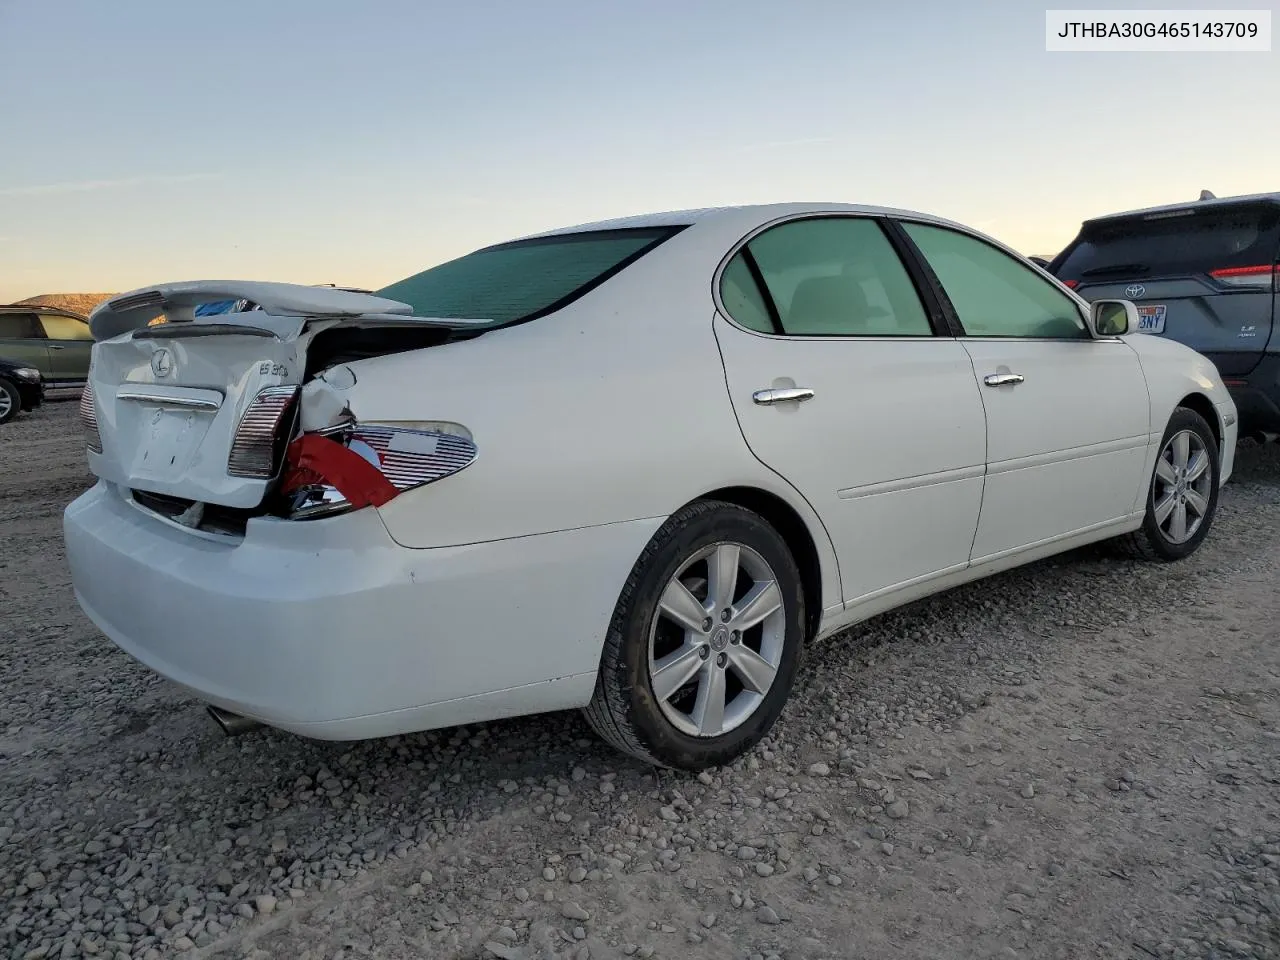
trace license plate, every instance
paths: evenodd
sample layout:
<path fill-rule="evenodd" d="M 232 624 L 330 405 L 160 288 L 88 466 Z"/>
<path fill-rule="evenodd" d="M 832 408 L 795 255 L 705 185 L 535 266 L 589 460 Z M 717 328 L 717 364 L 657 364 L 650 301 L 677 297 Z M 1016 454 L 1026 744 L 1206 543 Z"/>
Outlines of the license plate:
<path fill-rule="evenodd" d="M 1138 330 L 1144 332 L 1159 334 L 1164 333 L 1167 305 L 1138 305 L 1137 310 L 1139 319 Z"/>

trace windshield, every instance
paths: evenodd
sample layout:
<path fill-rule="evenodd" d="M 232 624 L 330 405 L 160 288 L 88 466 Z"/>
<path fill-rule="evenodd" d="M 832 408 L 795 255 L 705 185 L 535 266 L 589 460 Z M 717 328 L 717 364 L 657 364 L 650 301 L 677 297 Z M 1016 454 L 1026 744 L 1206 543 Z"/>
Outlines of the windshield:
<path fill-rule="evenodd" d="M 424 271 L 376 291 L 376 295 L 411 304 L 417 317 L 483 319 L 506 323 L 532 319 L 560 309 L 609 278 L 683 228 L 666 226 L 580 232 L 506 243 L 488 247 Z"/>
<path fill-rule="evenodd" d="M 1062 279 L 1102 282 L 1128 277 L 1152 277 L 1201 274 L 1227 267 L 1266 265 L 1274 261 L 1280 241 L 1280 213 L 1274 205 L 1242 205 L 1156 219 L 1123 218 L 1086 225 L 1080 237 L 1052 269 Z"/>

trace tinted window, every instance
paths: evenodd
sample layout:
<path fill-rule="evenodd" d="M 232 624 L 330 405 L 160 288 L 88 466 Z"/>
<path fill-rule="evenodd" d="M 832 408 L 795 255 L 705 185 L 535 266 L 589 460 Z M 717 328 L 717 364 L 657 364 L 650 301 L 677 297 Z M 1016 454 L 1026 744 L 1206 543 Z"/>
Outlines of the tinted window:
<path fill-rule="evenodd" d="M 1052 272 L 1064 279 L 1099 282 L 1141 277 L 1200 274 L 1227 267 L 1258 266 L 1273 263 L 1280 249 L 1280 211 L 1274 206 L 1250 206 L 1243 205 L 1156 219 L 1130 218 L 1085 224 L 1080 235 L 1056 262 Z"/>
<path fill-rule="evenodd" d="M 1074 300 L 1031 268 L 988 243 L 952 230 L 914 223 L 903 223 L 904 228 L 935 272 L 968 335 L 992 337 L 1083 338 L 1090 336 L 1080 310 Z"/>
<path fill-rule="evenodd" d="M 740 324 L 750 329 L 762 332 L 773 332 L 774 328 L 766 302 L 743 254 L 739 252 L 726 267 L 721 279 L 721 298 L 728 314 Z"/>
<path fill-rule="evenodd" d="M 57 340 L 82 340 L 91 341 L 93 338 L 86 323 L 75 318 L 62 316 L 48 315 L 41 315 L 40 320 L 43 326 L 46 337 Z"/>
<path fill-rule="evenodd" d="M 35 315 L 31 314 L 18 314 L 0 313 L 0 338 L 15 339 L 40 338 L 42 335 L 37 325 Z"/>
<path fill-rule="evenodd" d="M 409 303 L 418 317 L 485 319 L 504 322 L 530 318 L 563 306 L 630 261 L 677 232 L 679 228 L 666 227 L 583 232 L 509 243 L 486 248 L 437 266 L 376 291 L 377 295 Z"/>
<path fill-rule="evenodd" d="M 907 272 L 879 225 L 871 219 L 840 217 L 791 221 L 768 230 L 749 241 L 746 252 L 755 259 L 785 334 L 803 336 L 931 336 L 929 320 Z M 771 329 L 758 288 L 753 281 L 735 308 L 731 288 L 747 283 L 752 277 L 743 265 L 731 278 L 728 268 L 722 283 L 722 300 L 734 319 L 753 329 Z"/>

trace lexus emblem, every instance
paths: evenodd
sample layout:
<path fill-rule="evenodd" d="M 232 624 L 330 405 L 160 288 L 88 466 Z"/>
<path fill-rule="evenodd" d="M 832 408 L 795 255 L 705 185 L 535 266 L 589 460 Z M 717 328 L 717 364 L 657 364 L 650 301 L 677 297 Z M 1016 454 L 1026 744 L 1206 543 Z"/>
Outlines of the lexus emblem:
<path fill-rule="evenodd" d="M 154 375 L 159 378 L 167 377 L 172 371 L 173 367 L 173 361 L 170 351 L 166 348 L 161 348 L 154 351 L 152 356 L 150 365 Z"/>
<path fill-rule="evenodd" d="M 1141 298 L 1146 292 L 1144 284 L 1131 284 L 1125 288 L 1125 294 L 1126 298 L 1131 299 Z"/>

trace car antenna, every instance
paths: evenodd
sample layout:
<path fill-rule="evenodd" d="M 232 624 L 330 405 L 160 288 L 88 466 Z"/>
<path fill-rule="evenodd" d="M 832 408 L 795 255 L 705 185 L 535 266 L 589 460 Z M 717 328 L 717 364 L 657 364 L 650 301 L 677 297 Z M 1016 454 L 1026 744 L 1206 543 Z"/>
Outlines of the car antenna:
<path fill-rule="evenodd" d="M 1211 191 L 1207 190 L 1202 190 L 1200 193 L 1199 200 L 1202 201 L 1216 199 L 1216 197 Z"/>

